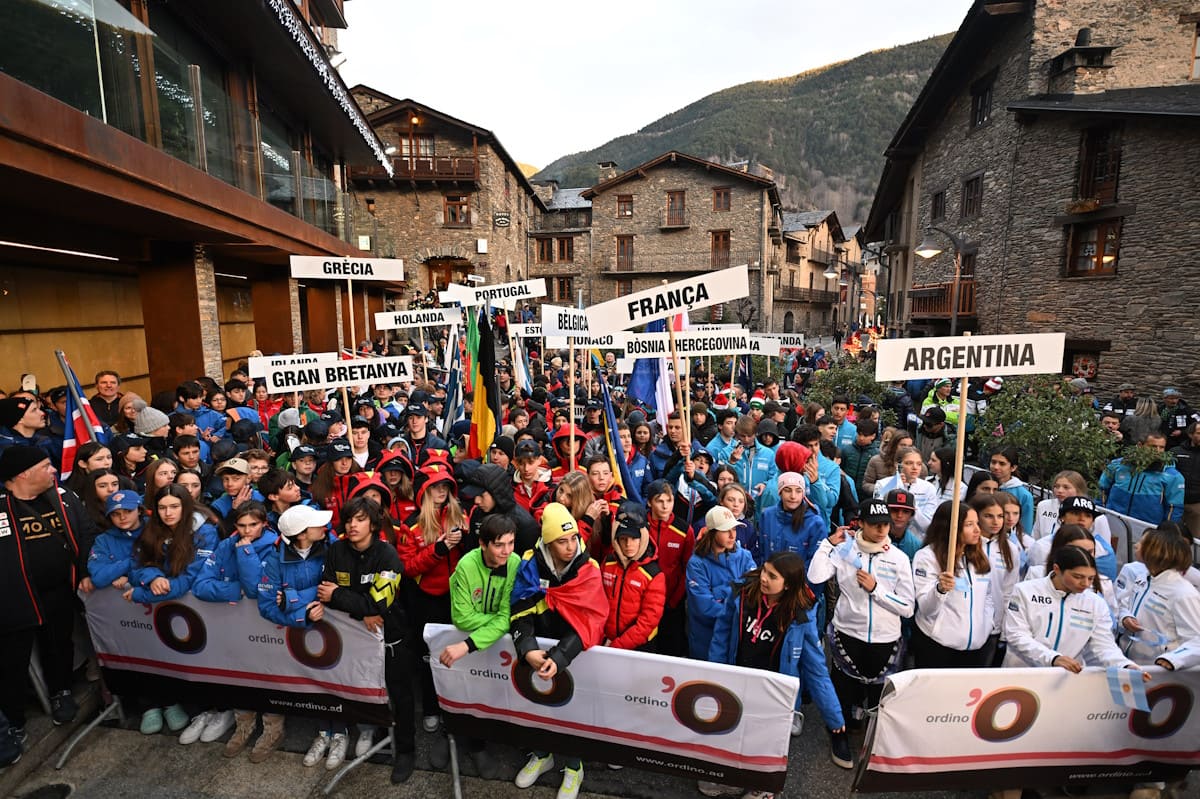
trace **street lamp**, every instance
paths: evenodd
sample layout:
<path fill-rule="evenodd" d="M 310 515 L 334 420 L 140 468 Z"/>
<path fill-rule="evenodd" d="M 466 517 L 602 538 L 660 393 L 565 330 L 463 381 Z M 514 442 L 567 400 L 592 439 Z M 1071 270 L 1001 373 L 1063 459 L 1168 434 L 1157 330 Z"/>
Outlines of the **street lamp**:
<path fill-rule="evenodd" d="M 928 260 L 944 252 L 944 248 L 935 241 L 932 235 L 934 231 L 941 233 L 951 241 L 954 254 L 954 276 L 952 286 L 950 331 L 951 336 L 957 335 L 957 329 L 962 252 L 966 245 L 964 240 L 952 233 L 938 226 L 931 226 L 926 229 L 922 242 L 914 248 L 915 254 L 924 259 Z"/>

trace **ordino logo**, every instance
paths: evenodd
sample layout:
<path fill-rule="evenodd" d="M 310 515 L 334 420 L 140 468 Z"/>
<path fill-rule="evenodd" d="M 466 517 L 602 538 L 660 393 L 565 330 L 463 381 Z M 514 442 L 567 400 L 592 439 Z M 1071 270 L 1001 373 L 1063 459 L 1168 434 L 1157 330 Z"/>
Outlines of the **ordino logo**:
<path fill-rule="evenodd" d="M 269 634 L 253 633 L 246 637 L 251 643 L 284 644 L 292 658 L 302 666 L 315 669 L 330 669 L 337 665 L 343 653 L 343 643 L 338 630 L 322 619 L 308 628 L 288 627 L 281 638 Z M 208 632 L 204 620 L 194 609 L 180 603 L 168 602 L 154 607 L 153 624 L 156 635 L 165 647 L 182 654 L 193 655 L 202 651 L 208 643 Z"/>

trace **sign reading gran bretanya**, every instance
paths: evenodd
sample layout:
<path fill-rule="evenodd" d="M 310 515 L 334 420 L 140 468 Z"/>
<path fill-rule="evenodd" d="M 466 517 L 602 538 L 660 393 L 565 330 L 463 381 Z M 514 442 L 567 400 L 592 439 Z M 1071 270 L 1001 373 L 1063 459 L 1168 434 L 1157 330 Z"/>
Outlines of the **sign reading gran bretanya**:
<path fill-rule="evenodd" d="M 264 377 L 271 393 L 286 393 L 316 389 L 350 387 L 384 383 L 391 384 L 413 380 L 412 358 L 408 356 L 389 357 L 342 361 L 312 365 L 295 365 L 269 366 Z"/>
<path fill-rule="evenodd" d="M 881 339 L 877 345 L 876 380 L 883 381 L 951 377 L 955 378 L 1057 373 L 1062 370 L 1065 345 L 1065 333 L 926 338 L 914 339 Z"/>

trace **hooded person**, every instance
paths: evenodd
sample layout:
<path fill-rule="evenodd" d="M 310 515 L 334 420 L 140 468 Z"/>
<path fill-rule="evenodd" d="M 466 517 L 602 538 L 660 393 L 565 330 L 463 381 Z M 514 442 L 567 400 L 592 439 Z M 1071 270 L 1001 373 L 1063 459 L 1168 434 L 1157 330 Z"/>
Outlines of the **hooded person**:
<path fill-rule="evenodd" d="M 563 477 L 570 469 L 570 455 L 569 442 L 575 441 L 575 461 L 576 469 L 580 469 L 584 456 L 583 452 L 587 441 L 587 436 L 583 429 L 575 425 L 568 424 L 557 430 L 551 440 L 553 452 L 558 461 L 557 465 L 551 469 L 551 479 L 556 483 L 561 481 Z"/>
<path fill-rule="evenodd" d="M 633 649 L 652 652 L 656 650 L 655 642 L 666 599 L 666 579 L 657 562 L 656 550 L 649 534 L 645 509 L 639 502 L 625 501 L 619 507 L 614 519 L 613 550 L 601 566 L 603 585 L 609 606 L 604 633 L 607 646 L 620 649 Z"/>
<path fill-rule="evenodd" d="M 533 547 L 537 540 L 539 527 L 529 512 L 516 501 L 511 474 L 508 470 L 496 464 L 487 463 L 477 468 L 466 478 L 459 492 L 464 502 L 473 502 L 474 506 L 469 513 L 469 541 L 472 546 L 477 545 L 479 531 L 483 523 L 490 515 L 501 514 L 508 516 L 516 526 L 516 549 L 523 552 Z"/>
<path fill-rule="evenodd" d="M 533 669 L 536 678 L 547 683 L 567 668 L 579 654 L 603 641 L 609 606 L 604 590 L 600 567 L 587 553 L 574 518 L 562 503 L 548 503 L 543 513 L 540 538 L 533 547 L 525 551 L 513 586 L 510 631 L 517 657 Z M 547 751 L 535 751 L 515 779 L 518 787 L 529 787 L 543 774 L 554 768 L 554 755 Z M 562 788 L 569 796 L 577 792 L 583 776 L 581 759 L 577 757 L 566 760 Z M 548 649 L 543 649 L 538 637 L 556 639 L 557 643 Z"/>

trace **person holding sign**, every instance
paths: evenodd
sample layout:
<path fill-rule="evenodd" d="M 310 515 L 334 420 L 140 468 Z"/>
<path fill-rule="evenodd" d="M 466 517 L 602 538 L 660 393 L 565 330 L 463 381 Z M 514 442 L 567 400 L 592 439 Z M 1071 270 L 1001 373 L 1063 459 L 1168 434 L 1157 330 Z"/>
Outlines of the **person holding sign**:
<path fill-rule="evenodd" d="M 950 668 L 983 666 L 985 657 L 990 654 L 986 646 L 994 625 L 996 604 L 999 600 L 999 580 L 992 580 L 991 565 L 982 548 L 977 512 L 968 506 L 961 507 L 957 530 L 950 530 L 952 502 L 944 502 L 935 512 L 925 536 L 926 545 L 913 558 L 914 585 L 918 604 L 911 644 L 917 668 Z M 949 562 L 952 546 L 954 554 L 953 562 Z"/>

